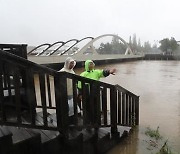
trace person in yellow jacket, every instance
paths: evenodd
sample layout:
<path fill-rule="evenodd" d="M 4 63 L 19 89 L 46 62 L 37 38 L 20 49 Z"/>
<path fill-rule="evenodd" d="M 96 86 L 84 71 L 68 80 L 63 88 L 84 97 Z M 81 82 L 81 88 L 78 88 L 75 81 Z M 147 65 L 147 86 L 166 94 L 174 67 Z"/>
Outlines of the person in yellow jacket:
<path fill-rule="evenodd" d="M 101 69 L 96 69 L 94 68 L 95 66 L 94 62 L 91 60 L 86 60 L 85 63 L 85 71 L 80 74 L 80 76 L 88 78 L 95 80 L 100 80 L 100 78 L 110 76 L 108 75 L 112 74 L 114 75 L 116 71 L 116 69 L 105 69 L 99 70 Z M 78 82 L 78 87 L 79 89 L 83 88 L 81 86 L 81 82 Z"/>
<path fill-rule="evenodd" d="M 100 78 L 109 76 L 111 74 L 115 75 L 116 69 L 96 69 L 94 68 L 95 66 L 94 62 L 91 60 L 86 60 L 85 63 L 85 71 L 80 74 L 80 76 L 95 80 L 100 80 Z M 91 103 L 90 101 L 89 84 L 87 84 L 85 85 L 86 93 L 86 99 L 87 97 L 86 102 L 87 100 L 86 105 L 87 105 L 85 111 L 86 109 L 87 117 L 87 123 L 89 123 L 93 122 L 93 118 L 95 118 L 91 115 L 93 114 L 91 113 L 96 111 L 92 111 Z M 80 80 L 78 83 L 79 99 L 82 100 L 82 86 Z"/>

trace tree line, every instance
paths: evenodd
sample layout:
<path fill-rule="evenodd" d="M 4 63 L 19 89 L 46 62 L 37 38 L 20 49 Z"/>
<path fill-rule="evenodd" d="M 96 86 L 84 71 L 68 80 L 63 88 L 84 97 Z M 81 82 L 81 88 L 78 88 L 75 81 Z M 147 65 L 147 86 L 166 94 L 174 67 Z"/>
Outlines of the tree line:
<path fill-rule="evenodd" d="M 157 54 L 180 54 L 180 46 L 178 45 L 178 41 L 174 40 L 176 39 L 172 37 L 169 39 L 170 38 L 165 38 L 161 40 L 158 43 L 160 44 L 159 48 L 157 45 L 157 41 L 155 44 L 151 45 L 148 40 L 147 42 L 144 42 L 143 46 L 139 38 L 137 42 L 136 33 L 135 35 L 134 33 L 132 38 L 130 35 L 128 44 L 131 49 L 135 54 L 139 54 L 143 53 L 148 54 L 148 53 Z M 125 44 L 120 41 L 117 37 L 113 37 L 111 42 L 105 43 L 101 43 L 98 49 L 96 49 L 99 54 L 124 54 L 127 48 Z"/>

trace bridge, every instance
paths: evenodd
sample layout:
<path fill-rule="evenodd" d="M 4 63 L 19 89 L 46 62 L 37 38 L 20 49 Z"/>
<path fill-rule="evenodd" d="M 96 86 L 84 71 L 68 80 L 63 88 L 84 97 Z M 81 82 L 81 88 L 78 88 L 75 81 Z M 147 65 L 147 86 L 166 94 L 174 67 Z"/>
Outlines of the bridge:
<path fill-rule="evenodd" d="M 116 61 L 117 59 L 121 60 L 125 59 L 125 60 L 134 58 L 135 59 L 141 58 L 145 55 L 135 55 L 132 51 L 128 44 L 125 40 L 118 36 L 113 34 L 104 34 L 106 35 L 102 35 L 95 38 L 91 37 L 87 37 L 80 40 L 74 39 L 69 40 L 65 42 L 61 41 L 56 42 L 51 44 L 46 43 L 38 46 L 28 52 L 28 58 L 29 60 L 39 64 L 48 64 L 64 62 L 67 57 L 68 56 L 72 56 L 78 62 L 83 62 L 88 59 L 95 60 L 93 61 L 98 61 L 105 60 L 109 62 L 111 60 L 112 62 L 112 60 Z M 114 37 L 118 39 L 126 46 L 126 51 L 125 49 L 124 54 L 99 54 L 96 50 L 93 44 L 102 38 L 109 37 Z M 74 51 L 70 50 L 81 42 L 88 39 L 90 39 L 91 40 L 80 49 Z M 70 42 L 74 42 L 71 46 L 66 49 L 63 50 L 62 48 L 68 44 Z M 86 54 L 86 52 L 89 48 L 90 52 L 89 54 Z M 56 47 L 54 46 L 58 45 L 60 46 Z M 54 49 L 51 48 L 55 47 Z"/>
<path fill-rule="evenodd" d="M 106 83 L 89 79 L 76 75 L 63 72 L 59 72 L 44 66 L 28 60 L 27 51 L 26 52 L 27 45 L 20 45 L 0 44 L 0 127 L 0 152 L 5 154 L 9 153 L 46 154 L 51 153 L 55 154 L 62 153 L 76 153 L 81 154 L 90 151 L 90 153 L 104 153 L 122 140 L 135 126 L 139 124 L 139 96 L 136 95 L 119 85 L 113 85 Z M 74 113 L 73 120 L 71 120 L 68 114 L 67 79 L 71 79 L 73 86 L 73 101 Z M 88 117 L 86 112 L 87 104 L 87 96 L 86 85 L 88 84 L 90 88 L 90 101 L 92 104 L 91 114 L 93 121 L 89 124 L 87 121 Z M 82 86 L 82 101 L 78 101 L 77 82 L 81 80 Z M 77 111 L 77 104 L 81 105 L 81 110 L 80 115 Z M 92 45 L 94 39 L 92 39 L 87 46 Z M 39 53 L 37 57 L 46 58 Z M 45 57 L 52 58 L 53 54 Z M 62 54 L 58 58 L 66 56 Z M 97 59 L 97 56 L 93 57 Z"/>

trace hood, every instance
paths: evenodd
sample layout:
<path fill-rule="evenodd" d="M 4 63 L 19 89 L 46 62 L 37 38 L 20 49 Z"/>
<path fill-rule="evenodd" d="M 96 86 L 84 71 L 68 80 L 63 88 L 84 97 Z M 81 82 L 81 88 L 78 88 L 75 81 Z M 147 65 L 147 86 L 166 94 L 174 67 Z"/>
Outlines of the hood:
<path fill-rule="evenodd" d="M 69 66 L 70 62 L 74 61 L 74 67 L 76 64 L 76 62 L 73 58 L 69 57 L 65 60 L 64 67 L 65 69 L 69 69 Z M 73 68 L 72 67 L 72 69 L 73 69 Z"/>
<path fill-rule="evenodd" d="M 85 63 L 85 71 L 89 71 L 89 63 L 94 63 L 92 60 L 86 60 Z M 94 64 L 94 65 L 95 65 L 96 64 Z"/>

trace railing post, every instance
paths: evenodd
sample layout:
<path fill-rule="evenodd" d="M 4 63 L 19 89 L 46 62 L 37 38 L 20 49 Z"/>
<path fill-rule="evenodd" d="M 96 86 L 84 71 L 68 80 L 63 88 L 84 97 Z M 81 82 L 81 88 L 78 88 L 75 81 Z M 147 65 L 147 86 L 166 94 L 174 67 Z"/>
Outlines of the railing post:
<path fill-rule="evenodd" d="M 95 119 L 94 120 L 96 129 L 97 128 L 98 128 L 100 124 L 101 126 L 101 118 L 100 103 L 101 103 L 100 100 L 100 85 L 98 84 L 97 83 L 94 87 L 93 94 L 94 92 L 94 97 L 93 95 L 94 101 L 93 100 L 94 104 L 94 110 L 95 108 L 94 113 L 94 117 Z"/>
<path fill-rule="evenodd" d="M 5 82 L 3 78 L 5 78 L 3 74 L 3 64 L 1 60 L 0 62 L 0 108 L 1 114 L 0 112 L 0 117 L 2 117 L 2 122 L 5 121 L 6 121 L 6 115 L 4 105 L 4 97 L 3 84 L 5 87 Z"/>
<path fill-rule="evenodd" d="M 73 121 L 76 126 L 78 123 L 78 107 L 77 109 L 78 105 L 78 101 L 79 101 L 77 94 L 77 81 L 75 78 L 72 80 L 73 88 L 73 101 L 74 105 L 73 103 L 74 107 L 74 117 Z"/>
<path fill-rule="evenodd" d="M 116 134 L 118 132 L 117 129 L 117 93 L 116 88 L 114 85 L 110 90 L 110 105 L 111 119 L 111 132 L 112 134 Z"/>
<path fill-rule="evenodd" d="M 118 124 L 122 124 L 122 119 L 121 121 L 122 115 L 121 117 L 122 112 L 122 108 L 121 103 L 122 105 L 121 101 L 122 95 L 121 97 L 121 93 L 122 92 L 118 91 Z"/>
<path fill-rule="evenodd" d="M 52 107 L 51 96 L 50 83 L 50 75 L 48 73 L 46 76 L 47 87 L 48 95 L 49 107 Z"/>
<path fill-rule="evenodd" d="M 96 105 L 95 97 L 96 89 L 95 91 L 95 86 L 92 82 L 89 86 L 90 87 L 89 90 L 90 90 L 89 93 L 88 100 L 86 104 L 86 108 L 88 121 L 88 125 L 90 122 L 92 126 L 93 125 L 96 124 L 96 120 L 98 119 L 95 118 L 96 108 L 97 110 L 95 103 Z"/>
<path fill-rule="evenodd" d="M 132 111 L 132 96 L 129 96 L 129 126 L 132 126 L 133 122 L 132 124 L 132 116 L 133 118 Z"/>
<path fill-rule="evenodd" d="M 47 118 L 47 108 L 46 95 L 45 80 L 45 76 L 46 74 L 42 72 L 39 74 L 40 86 L 40 94 L 41 98 L 42 108 L 43 112 L 42 110 L 43 114 L 43 122 L 45 127 L 49 126 L 48 125 Z"/>
<path fill-rule="evenodd" d="M 13 78 L 14 83 L 15 95 L 15 102 L 16 110 L 17 120 L 18 124 L 21 124 L 22 123 L 21 116 L 21 107 L 22 103 L 20 97 L 21 97 L 20 94 L 20 80 L 19 75 L 20 77 L 19 69 L 15 68 L 14 67 Z"/>
<path fill-rule="evenodd" d="M 88 123 L 88 117 L 89 119 L 87 111 L 87 106 L 89 102 L 88 103 L 88 99 L 91 99 L 87 97 L 89 97 L 89 91 L 86 89 L 88 89 L 87 86 L 84 81 L 81 81 L 82 87 L 82 102 L 83 116 L 83 125 L 87 125 Z"/>
<path fill-rule="evenodd" d="M 126 121 L 125 119 L 126 123 L 125 125 L 129 125 L 128 120 L 129 122 L 129 117 L 128 119 L 129 115 L 128 113 L 129 109 L 129 97 L 127 93 L 126 94 L 126 99 L 125 97 L 126 103 L 125 102 L 126 106 L 125 104 L 126 108 L 125 106 L 126 117 L 125 115 L 126 119 Z"/>
<path fill-rule="evenodd" d="M 139 125 L 139 95 L 136 99 L 135 97 L 135 125 Z"/>
<path fill-rule="evenodd" d="M 26 88 L 25 92 L 26 90 L 26 95 L 29 107 L 31 108 L 29 108 L 31 115 L 31 124 L 34 125 L 35 125 L 36 108 L 37 104 L 36 103 L 36 97 L 34 83 L 34 75 L 32 69 L 30 69 L 30 68 L 26 70 L 25 75 L 25 80 Z"/>
<path fill-rule="evenodd" d="M 61 125 L 60 127 L 62 128 L 62 132 L 64 136 L 64 137 L 68 138 L 68 127 L 69 123 L 68 110 L 68 106 L 67 89 L 67 82 L 66 78 L 64 74 L 59 74 L 61 75 L 56 75 L 55 80 L 55 88 L 56 86 L 55 91 L 56 102 L 57 112 L 57 117 L 58 126 L 58 128 L 60 124 Z"/>
<path fill-rule="evenodd" d="M 55 93 L 55 99 L 56 111 L 57 125 L 57 126 L 59 133 L 62 129 L 62 124 L 63 126 L 62 121 L 61 114 L 62 116 L 61 110 L 61 106 L 60 102 L 61 104 L 60 89 L 60 76 L 59 75 L 55 75 L 54 79 Z"/>
<path fill-rule="evenodd" d="M 104 125 L 107 125 L 107 88 L 103 88 L 102 91 L 102 105 L 104 120 Z"/>
<path fill-rule="evenodd" d="M 125 95 L 123 91 L 122 94 L 122 125 L 125 125 Z"/>

